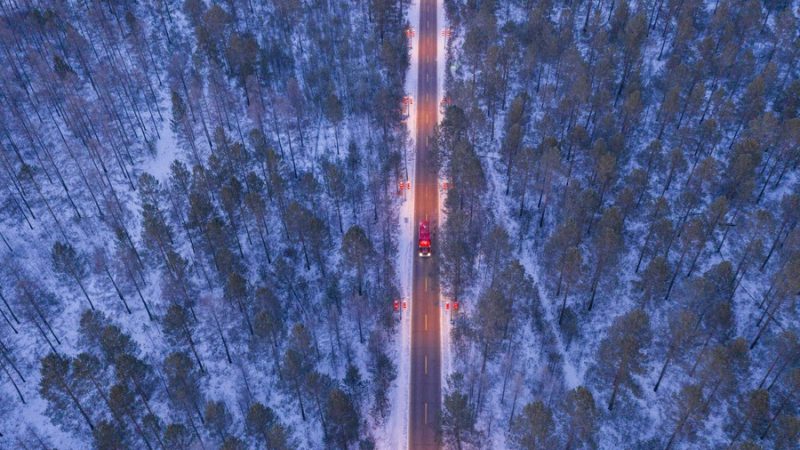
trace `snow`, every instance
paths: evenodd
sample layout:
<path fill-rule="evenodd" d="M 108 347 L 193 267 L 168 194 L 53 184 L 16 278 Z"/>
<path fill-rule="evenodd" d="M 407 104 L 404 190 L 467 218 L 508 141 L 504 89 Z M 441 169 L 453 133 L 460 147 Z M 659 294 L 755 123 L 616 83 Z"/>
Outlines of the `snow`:
<path fill-rule="evenodd" d="M 445 72 L 447 60 L 446 38 L 442 37 L 442 32 L 449 26 L 446 17 L 443 0 L 439 0 L 437 3 L 437 87 L 437 104 L 440 104 L 444 96 L 445 86 Z M 439 109 L 437 122 L 441 122 L 443 118 L 441 110 Z"/>
<path fill-rule="evenodd" d="M 541 400 L 555 409 L 560 393 L 584 384 L 592 390 L 599 409 L 608 401 L 608 392 L 593 379 L 592 368 L 597 361 L 595 355 L 599 344 L 616 316 L 637 306 L 639 297 L 635 283 L 640 276 L 634 272 L 638 250 L 646 232 L 646 219 L 631 216 L 625 228 L 625 250 L 618 265 L 619 281 L 598 299 L 592 312 L 581 311 L 581 335 L 568 346 L 557 323 L 560 300 L 545 282 L 551 269 L 542 260 L 545 239 L 552 224 L 548 215 L 548 224 L 541 230 L 533 230 L 514 253 L 534 280 L 541 297 L 544 332 L 525 330 L 518 350 L 514 370 L 525 375 L 516 410 L 517 415 L 526 401 Z M 680 376 L 678 367 L 671 367 L 657 395 L 651 390 L 662 360 L 664 345 L 656 343 L 647 349 L 649 360 L 646 371 L 636 378 L 643 390 L 641 398 L 625 397 L 613 416 L 604 416 L 597 442 L 600 448 L 621 448 L 635 445 L 629 438 L 660 440 L 666 428 L 671 432 L 670 399 L 690 377 Z M 503 121 L 502 115 L 496 119 L 495 140 L 476 143 L 481 149 L 488 186 L 485 201 L 491 211 L 491 220 L 504 226 L 512 237 L 519 236 L 519 226 L 514 213 L 516 207 L 503 193 L 505 180 L 497 154 Z M 735 294 L 736 335 L 751 339 L 757 331 L 752 326 L 763 312 L 758 306 L 769 279 L 752 267 Z M 488 389 L 479 414 L 477 428 L 483 448 L 505 448 L 510 406 L 507 391 L 504 404 L 496 387 Z M 701 274 L 713 265 L 725 260 L 735 263 L 739 256 L 737 239 L 751 239 L 750 231 L 740 225 L 745 221 L 740 217 L 719 254 L 714 254 L 709 244 L 694 273 Z M 713 413 L 701 429 L 701 438 L 694 442 L 680 444 L 686 448 L 710 448 L 726 440 L 723 424 L 728 405 L 726 401 L 714 407 L 719 413 Z M 646 92 L 660 89 L 656 82 L 663 80 L 666 57 L 658 60 L 660 38 L 643 49 L 642 82 Z M 647 141 L 648 133 L 655 129 L 653 105 L 648 100 L 640 130 L 631 140 L 638 145 Z M 663 338 L 668 308 L 648 308 L 655 340 Z M 757 378 L 765 373 L 763 353 L 773 351 L 764 340 L 753 350 L 751 358 L 757 368 L 748 376 Z M 543 362 L 547 351 L 542 350 L 542 341 L 560 358 L 555 375 L 547 375 Z M 455 359 L 456 370 L 462 370 L 475 361 L 473 348 L 466 347 L 462 353 L 460 346 Z M 765 204 L 774 205 L 786 189 L 796 189 L 796 180 L 785 180 L 781 189 L 768 191 Z M 501 379 L 505 359 L 499 358 L 486 368 L 489 384 Z M 677 306 L 680 297 L 688 295 L 682 276 L 673 290 L 671 302 Z M 570 294 L 569 302 L 575 310 L 586 309 L 581 294 Z M 536 102 L 531 123 L 538 123 L 547 111 Z M 797 316 L 784 313 L 782 318 L 791 329 Z M 777 320 L 770 325 L 773 334 L 782 328 Z M 726 133 L 721 142 L 727 145 L 732 133 Z M 651 424 L 650 428 L 638 428 L 639 423 Z M 520 86 L 512 86 L 510 92 L 517 92 Z M 469 79 L 467 75 L 459 74 L 459 79 Z M 680 181 L 685 179 L 686 173 L 680 175 Z M 675 189 L 669 194 L 672 201 Z M 532 130 L 532 136 L 540 131 Z"/>
<path fill-rule="evenodd" d="M 38 360 L 50 350 L 15 303 L 14 273 L 37 282 L 36 286 L 58 298 L 58 311 L 47 315 L 62 345 L 55 345 L 59 352 L 69 356 L 86 348 L 80 341 L 77 324 L 87 302 L 72 282 L 56 277 L 49 265 L 52 241 L 61 238 L 51 216 L 46 213 L 40 196 L 30 194 L 36 216 L 31 229 L 11 220 L 0 219 L 0 285 L 23 323 L 15 325 L 20 333 L 1 335 L 27 381 L 18 384 L 27 404 L 19 407 L 16 393 L 5 375 L 0 382 L 0 424 L 6 437 L 0 440 L 0 448 L 14 448 L 14 437 L 27 438 L 32 434 L 42 435 L 48 445 L 60 448 L 85 448 L 91 445 L 91 434 L 63 431 L 46 412 L 49 403 L 38 394 Z M 190 276 L 196 284 L 200 303 L 197 308 L 200 321 L 196 326 L 197 350 L 207 370 L 201 382 L 205 399 L 224 400 L 233 417 L 233 433 L 242 437 L 246 398 L 271 406 L 290 429 L 297 448 L 320 448 L 323 432 L 316 417 L 304 422 L 300 419 L 294 396 L 282 391 L 269 359 L 252 361 L 243 337 L 236 336 L 240 315 L 217 311 L 229 344 L 233 364 L 227 363 L 209 312 L 222 296 L 220 289 L 206 288 L 199 271 Z M 124 280 L 117 279 L 133 314 L 127 315 L 105 276 L 92 273 L 86 282 L 86 289 L 96 307 L 138 343 L 142 358 L 158 370 L 165 354 L 175 349 L 166 343 L 159 321 L 149 321 L 139 300 Z M 389 394 L 394 408 L 386 422 L 371 416 L 367 403 L 360 405 L 365 417 L 361 438 L 374 434 L 380 448 L 406 448 L 410 328 L 409 314 L 403 314 L 389 355 L 397 362 L 399 376 Z M 69 240 L 81 254 L 88 254 L 96 246 L 102 246 L 113 259 L 113 234 L 94 214 L 82 186 L 73 179 L 66 179 L 82 216 L 80 223 L 72 216 L 57 185 L 44 183 L 42 172 L 34 174 Z M 172 161 L 189 159 L 187 146 L 171 128 L 167 114 L 164 121 L 145 122 L 150 148 L 132 144 L 133 160 L 128 168 L 133 177 L 149 172 L 164 185 L 168 182 Z M 413 195 L 393 202 L 402 212 L 393 209 L 387 220 L 400 220 L 401 232 L 399 279 L 403 297 L 410 298 L 413 251 Z M 108 179 L 95 180 L 93 171 L 85 170 L 93 186 L 112 184 L 121 204 L 131 213 L 122 218 L 136 246 L 142 249 L 139 194 L 131 189 L 111 164 Z M 298 170 L 313 170 L 324 152 L 333 157 L 334 130 L 321 116 L 303 129 L 308 154 L 296 154 Z M 374 144 L 369 118 L 347 117 L 338 134 L 342 148 L 352 139 L 360 150 Z M 141 288 L 143 295 L 157 318 L 167 305 L 162 296 L 162 272 L 148 265 Z M 367 374 L 367 346 L 358 344 L 353 318 L 341 317 L 342 339 L 364 378 Z M 243 229 L 239 232 L 251 281 L 272 278 L 259 272 L 257 243 L 249 246 Z M 165 422 L 176 419 L 171 403 L 159 385 L 150 405 Z M 55 130 L 44 124 L 38 130 L 47 144 L 55 144 L 55 165 L 74 169 L 57 139 L 50 139 Z M 316 369 L 339 381 L 343 375 L 343 355 L 337 351 L 337 360 L 321 358 Z M 374 242 L 378 231 L 373 221 L 361 218 L 344 214 L 344 226 L 362 225 Z M 334 340 L 330 331 L 320 327 L 322 319 L 312 318 L 320 348 L 326 348 Z M 169 222 L 176 234 L 176 250 L 186 258 L 193 253 L 181 229 Z M 253 127 L 240 104 L 230 109 L 245 131 Z M 414 57 L 406 83 L 410 95 L 416 95 L 417 65 Z M 409 142 L 407 164 L 411 181 L 414 176 L 413 142 Z M 201 112 L 210 124 L 221 121 L 213 116 L 212 105 L 204 105 Z M 206 157 L 205 137 L 198 132 L 199 153 Z M 179 10 L 174 16 L 184 32 L 190 31 Z M 410 21 L 418 22 L 418 3 L 409 8 Z M 246 139 L 229 127 L 224 130 L 235 140 Z M 366 8 L 353 8 L 354 16 L 366 16 Z M 169 97 L 161 103 L 161 112 L 170 111 Z M 334 231 L 331 245 L 338 249 L 340 236 Z M 408 129 L 416 129 L 413 107 Z M 316 276 L 316 269 L 302 275 L 310 280 Z M 203 87 L 201 102 L 211 99 Z M 193 269 L 202 269 L 202 254 Z M 76 178 L 73 170 L 65 170 L 65 176 Z M 75 420 L 75 410 L 63 413 Z M 214 440 L 205 440 L 206 446 L 215 447 Z M 158 88 L 156 95 L 164 98 L 165 91 Z M 337 265 L 336 251 L 329 264 Z M 27 423 L 29 431 L 15 426 Z"/>
<path fill-rule="evenodd" d="M 156 144 L 156 156 L 151 160 L 147 161 L 142 165 L 142 169 L 146 172 L 152 175 L 161 182 L 165 182 L 169 176 L 171 163 L 178 158 L 179 147 L 175 135 L 169 122 L 165 120 L 160 131 L 160 138 Z"/>
<path fill-rule="evenodd" d="M 411 310 L 401 313 L 398 341 L 394 347 L 398 352 L 398 373 L 397 382 L 392 395 L 392 408 L 387 424 L 386 439 L 378 438 L 378 448 L 396 449 L 407 448 L 408 436 L 410 348 Z M 405 196 L 400 210 L 400 241 L 398 270 L 402 297 L 410 300 L 413 309 L 412 287 L 414 248 L 414 201 L 412 192 L 404 191 Z M 406 75 L 405 86 L 406 93 L 416 102 L 417 98 L 418 76 L 418 57 L 419 1 L 411 1 L 408 11 L 408 22 L 416 32 L 411 40 L 411 55 L 409 69 Z M 437 5 L 437 56 L 437 105 L 442 101 L 444 88 L 446 61 L 446 43 L 441 33 L 447 26 L 443 2 L 438 0 Z M 441 349 L 442 363 L 441 377 L 443 387 L 452 368 L 452 357 L 450 351 L 450 333 L 451 325 L 449 313 L 440 314 Z M 407 147 L 408 151 L 407 166 L 413 188 L 415 176 L 415 165 L 416 107 L 411 107 L 407 121 L 410 138 Z M 439 223 L 443 223 L 445 215 L 443 210 L 444 192 L 439 188 Z M 437 120 L 442 121 L 442 112 L 438 109 Z M 446 301 L 442 295 L 440 302 Z"/>
<path fill-rule="evenodd" d="M 445 14 L 443 1 L 437 1 L 437 104 L 441 104 L 442 99 L 444 98 L 445 72 L 447 62 L 446 39 L 442 34 L 443 30 L 448 27 L 447 19 Z M 440 316 L 441 373 L 441 377 L 442 395 L 444 395 L 448 377 L 452 371 L 453 361 L 451 351 L 451 312 L 445 311 Z M 446 193 L 442 188 L 442 184 L 440 180 L 438 192 L 439 224 L 444 224 L 446 217 L 443 205 Z M 443 118 L 442 109 L 438 107 L 438 115 L 437 122 L 441 122 Z M 440 289 L 440 306 L 445 300 Z"/>
<path fill-rule="evenodd" d="M 83 168 L 102 200 L 108 193 L 100 188 L 110 183 L 127 211 L 123 220 L 137 247 L 142 245 L 139 196 L 111 163 L 108 178 L 99 179 L 86 160 L 69 159 L 49 122 L 37 124 L 31 115 L 32 130 L 54 149 L 54 167 L 62 167 L 82 218 L 78 221 L 55 183 L 46 184 L 46 171 L 33 174 L 43 192 L 28 193 L 36 216 L 30 229 L 13 214 L 0 222 L 0 285 L 20 320 L 13 333 L 0 334 L 27 381 L 18 385 L 27 403 L 21 407 L 9 380 L 20 380 L 0 374 L 0 431 L 6 435 L 0 447 L 22 447 L 32 435 L 42 435 L 48 445 L 60 448 L 87 448 L 92 435 L 62 430 L 47 412 L 48 403 L 38 394 L 38 360 L 50 350 L 15 300 L 15 275 L 33 280 L 37 288 L 58 298 L 53 312 L 47 315 L 60 342 L 56 351 L 70 356 L 82 350 L 77 323 L 88 303 L 73 282 L 57 277 L 50 265 L 52 241 L 68 239 L 84 255 L 100 245 L 112 256 L 113 234 L 96 216 L 84 185 L 78 182 L 75 169 Z M 626 253 L 619 264 L 621 280 L 601 299 L 595 312 L 582 314 L 581 335 L 568 346 L 556 322 L 561 301 L 546 282 L 550 269 L 542 262 L 543 243 L 551 224 L 549 215 L 547 227 L 531 233 L 514 253 L 533 280 L 541 297 L 543 329 L 526 326 L 507 352 L 490 363 L 483 381 L 487 384 L 477 426 L 483 448 L 505 448 L 511 397 L 519 395 L 516 413 L 530 400 L 558 401 L 560 392 L 584 384 L 593 389 L 598 406 L 607 401 L 606 391 L 592 379 L 595 351 L 614 317 L 637 304 L 633 268 L 646 223 L 635 215 L 626 226 Z M 297 448 L 321 448 L 323 431 L 312 407 L 307 410 L 312 419 L 301 421 L 293 392 L 288 394 L 275 377 L 270 358 L 251 358 L 245 339 L 237 335 L 242 316 L 217 309 L 231 349 L 232 364 L 228 364 L 209 313 L 222 296 L 221 290 L 204 284 L 199 271 L 191 275 L 198 288 L 200 321 L 196 327 L 198 352 L 209 373 L 201 381 L 204 398 L 225 401 L 234 418 L 233 433 L 243 437 L 243 417 L 250 399 L 271 406 L 291 429 Z M 397 279 L 400 297 L 410 305 L 394 315 L 397 320 L 387 339 L 388 355 L 396 363 L 397 375 L 388 393 L 391 408 L 385 420 L 372 413 L 365 401 L 360 406 L 365 418 L 360 437 L 373 436 L 380 449 L 406 449 L 408 445 L 413 261 L 416 257 L 413 189 L 391 199 L 390 223 L 397 221 Z M 645 373 L 637 378 L 645 389 L 641 399 L 621 398 L 622 416 L 604 417 L 598 441 L 600 448 L 625 447 L 630 436 L 656 439 L 668 424 L 672 396 L 684 381 L 672 366 L 657 396 L 649 388 L 660 365 L 663 344 L 658 342 L 648 348 L 650 360 Z M 166 343 L 159 321 L 149 321 L 132 287 L 118 279 L 133 314 L 126 315 L 108 280 L 101 274 L 90 275 L 85 287 L 95 306 L 136 341 L 144 359 L 158 371 L 165 354 L 175 349 Z M 147 172 L 166 185 L 173 160 L 189 160 L 186 146 L 166 120 L 146 125 L 151 146 L 132 143 L 131 177 Z M 505 117 L 497 116 L 494 141 L 477 142 L 488 180 L 485 201 L 492 205 L 493 220 L 503 225 L 512 237 L 520 236 L 515 204 L 502 194 L 506 181 L 495 153 Z M 777 253 L 764 273 L 751 266 L 734 297 L 736 334 L 752 340 L 757 319 L 763 314 L 762 297 L 776 263 Z M 444 392 L 449 375 L 473 364 L 481 356 L 475 346 L 451 341 L 452 313 L 443 309 L 440 315 L 441 377 Z M 333 157 L 333 128 L 320 115 L 304 125 L 305 150 L 296 154 L 298 170 L 318 173 L 317 163 L 323 154 Z M 357 343 L 354 318 L 340 317 L 345 351 L 317 361 L 317 370 L 341 381 L 344 352 L 365 376 L 368 356 L 365 346 Z M 404 90 L 415 100 L 409 111 L 403 164 L 414 188 L 419 36 L 413 36 Z M 448 26 L 442 1 L 437 1 L 437 105 L 444 96 L 447 70 L 457 65 L 463 36 L 459 33 L 451 44 L 454 60 L 446 58 L 448 45 L 441 32 Z M 770 340 L 781 329 L 797 328 L 796 307 L 772 322 L 760 345 L 752 350 L 753 369 L 743 376 L 750 388 L 767 370 L 763 363 L 774 349 Z M 660 38 L 643 49 L 642 86 L 645 97 L 659 93 L 658 79 L 663 79 L 666 59 L 657 60 Z M 740 239 L 749 238 L 748 222 L 734 228 L 718 255 L 708 247 L 695 272 L 699 274 L 722 260 L 737 261 Z M 352 139 L 361 150 L 374 144 L 369 118 L 348 118 L 338 131 L 341 148 Z M 147 267 L 142 292 L 157 318 L 168 304 L 162 297 L 162 273 L 158 267 Z M 697 447 L 714 447 L 724 435 L 724 413 L 714 413 L 704 426 Z M 779 189 L 768 190 L 761 206 L 777 214 L 777 198 L 798 188 L 797 173 L 792 169 Z M 257 243 L 248 245 L 243 229 L 239 230 L 250 280 L 275 278 L 259 272 Z M 321 350 L 334 345 L 333 333 L 321 318 L 301 316 L 300 322 L 311 325 Z M 640 130 L 632 141 L 638 145 L 650 135 L 657 117 L 655 103 L 647 99 Z M 153 408 L 164 421 L 174 420 L 176 411 L 160 386 L 153 396 Z M 374 222 L 346 212 L 343 225 L 361 224 L 375 243 L 378 232 Z M 663 334 L 668 308 L 652 308 L 652 331 Z M 177 237 L 175 247 L 185 258 L 194 254 L 183 232 L 171 222 Z M 461 314 L 472 315 L 474 293 L 481 291 L 484 275 L 463 299 Z M 240 103 L 230 109 L 245 132 L 254 125 Z M 419 31 L 419 0 L 407 4 L 406 17 L 413 28 Z M 198 112 L 212 125 L 222 120 L 208 103 Z M 525 21 L 521 5 L 506 11 L 505 21 Z M 176 25 L 187 37 L 192 32 L 181 11 L 176 11 Z M 301 274 L 304 284 L 316 286 L 317 268 Z M 445 222 L 444 200 L 446 193 L 439 185 L 439 224 Z M 538 122 L 548 110 L 543 100 L 532 113 Z M 284 146 L 299 139 L 291 131 L 277 138 Z M 653 426 L 639 430 L 629 419 L 632 415 Z M 577 292 L 568 301 L 575 310 L 584 305 Z M 207 156 L 204 136 L 198 131 L 201 155 Z M 508 375 L 508 385 L 501 399 L 499 381 Z M 355 16 L 363 15 L 363 27 L 369 26 L 365 11 L 354 7 Z M 733 133 L 726 128 L 720 149 L 727 145 Z M 213 103 L 204 86 L 199 101 Z M 331 245 L 337 248 L 341 237 L 334 229 Z M 682 280 L 672 295 L 686 295 Z M 169 99 L 162 98 L 161 111 L 170 111 Z M 236 139 L 246 139 L 234 129 L 225 130 Z M 546 367 L 547 357 L 557 357 L 555 367 Z M 464 66 L 457 77 L 466 78 L 463 72 L 478 68 Z M 338 253 L 333 252 L 331 267 L 339 264 Z M 321 214 L 333 217 L 332 210 L 321 207 Z M 74 410 L 63 413 L 77 423 Z M 195 270 L 207 263 L 200 255 Z M 204 440 L 211 448 L 217 444 L 214 438 Z M 77 145 L 76 137 L 67 133 L 67 140 Z M 302 292 L 315 300 L 320 293 Z M 15 194 L 10 184 L 6 187 L 12 200 Z M 631 159 L 625 173 L 638 164 Z M 270 128 L 267 133 L 273 142 L 277 139 Z M 367 158 L 367 173 L 375 159 Z M 440 303 L 453 300 L 441 294 Z M 346 93 L 352 86 L 337 87 Z M 724 403 L 714 409 L 727 411 Z M 298 82 L 305 84 L 301 69 Z"/>
<path fill-rule="evenodd" d="M 413 308 L 413 300 L 411 296 L 413 283 L 414 233 L 414 200 L 413 191 L 404 190 L 399 212 L 400 232 L 398 253 L 398 274 L 402 299 L 409 302 L 409 309 L 405 311 L 401 308 L 397 339 L 393 346 L 393 354 L 397 363 L 397 377 L 390 396 L 392 407 L 385 425 L 384 433 L 375 437 L 377 448 L 398 450 L 407 448 L 408 438 L 408 425 L 410 386 L 410 366 L 411 312 Z M 416 154 L 415 153 L 416 107 L 410 107 L 406 124 L 410 138 L 406 144 L 406 167 L 408 171 L 408 178 L 412 183 L 412 190 L 415 183 Z M 405 80 L 405 92 L 417 103 L 418 57 L 417 47 L 419 38 L 416 32 L 411 41 L 411 54 L 409 67 Z M 412 29 L 419 30 L 419 1 L 411 1 L 406 17 Z"/>

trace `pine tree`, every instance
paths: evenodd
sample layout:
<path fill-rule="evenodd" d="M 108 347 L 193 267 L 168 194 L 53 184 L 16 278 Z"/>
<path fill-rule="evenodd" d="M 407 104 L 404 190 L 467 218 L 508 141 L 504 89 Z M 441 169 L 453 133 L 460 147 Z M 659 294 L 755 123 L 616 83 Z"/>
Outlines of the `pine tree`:
<path fill-rule="evenodd" d="M 271 450 L 279 450 L 288 449 L 290 445 L 288 429 L 280 422 L 278 417 L 272 409 L 257 402 L 252 404 L 247 412 L 245 422 L 245 426 L 247 433 L 256 438 L 262 445 Z"/>
<path fill-rule="evenodd" d="M 172 423 L 166 427 L 163 440 L 166 447 L 182 450 L 187 450 L 191 447 L 193 440 L 190 432 L 183 424 L 177 423 Z"/>
<path fill-rule="evenodd" d="M 287 386 L 297 399 L 301 413 L 302 419 L 306 421 L 306 414 L 304 404 L 306 378 L 314 368 L 315 364 L 311 354 L 311 336 L 304 326 L 298 323 L 292 330 L 288 345 L 284 355 L 282 367 L 285 381 Z"/>
<path fill-rule="evenodd" d="M 566 440 L 566 449 L 571 449 L 574 444 L 578 449 L 582 446 L 592 447 L 595 443 L 595 435 L 598 429 L 598 414 L 593 396 L 589 390 L 581 385 L 567 392 L 564 405 L 564 413 L 566 414 L 569 433 Z"/>
<path fill-rule="evenodd" d="M 102 419 L 97 425 L 92 433 L 94 440 L 94 446 L 99 450 L 114 450 L 127 447 L 129 445 L 123 437 L 124 435 L 123 431 L 114 423 Z"/>
<path fill-rule="evenodd" d="M 208 400 L 205 405 L 204 411 L 204 415 L 206 426 L 218 437 L 220 442 L 222 443 L 226 442 L 228 435 L 228 430 L 232 424 L 232 418 L 226 407 L 224 401 L 218 401 Z"/>
<path fill-rule="evenodd" d="M 522 414 L 517 417 L 512 428 L 512 441 L 515 448 L 530 450 L 544 448 L 555 448 L 558 444 L 558 440 L 555 433 L 555 424 L 552 411 L 542 401 L 536 401 L 526 405 L 523 409 Z"/>
<path fill-rule="evenodd" d="M 184 345 L 188 346 L 194 356 L 201 371 L 205 370 L 197 350 L 193 335 L 193 325 L 189 317 L 188 311 L 176 303 L 169 306 L 163 320 L 163 326 L 164 332 L 167 337 L 173 344 Z"/>
<path fill-rule="evenodd" d="M 443 433 L 447 442 L 455 445 L 457 449 L 461 450 L 464 441 L 468 439 L 475 431 L 475 427 L 476 421 L 473 406 L 466 394 L 458 390 L 455 386 L 460 386 L 464 376 L 459 373 L 450 374 L 448 385 L 452 387 L 445 393 L 442 404 L 442 420 L 441 424 Z"/>
<path fill-rule="evenodd" d="M 597 369 L 600 379 L 610 385 L 611 393 L 608 405 L 609 412 L 613 410 L 617 396 L 621 392 L 629 391 L 634 395 L 639 396 L 640 388 L 635 378 L 644 372 L 647 357 L 644 351 L 651 341 L 651 334 L 648 315 L 642 309 L 635 309 L 616 318 L 606 336 L 600 344 Z"/>
<path fill-rule="evenodd" d="M 83 391 L 77 384 L 71 369 L 72 367 L 71 360 L 54 353 L 50 353 L 41 360 L 39 391 L 43 398 L 48 401 L 48 409 L 56 421 L 70 428 L 78 426 L 70 417 L 63 417 L 67 411 L 77 411 L 91 431 L 95 431 L 95 422 L 90 415 L 87 402 L 82 399 Z"/>
<path fill-rule="evenodd" d="M 670 315 L 666 349 L 666 353 L 658 377 L 652 391 L 657 392 L 662 381 L 670 364 L 673 360 L 682 358 L 685 348 L 691 344 L 696 337 L 699 321 L 696 315 L 692 311 L 686 310 L 678 310 Z"/>
<path fill-rule="evenodd" d="M 770 418 L 770 402 L 769 391 L 762 389 L 757 389 L 740 396 L 734 406 L 730 407 L 728 412 L 730 425 L 732 432 L 729 445 L 732 446 L 743 436 L 760 436 L 761 432 L 765 431 Z"/>
<path fill-rule="evenodd" d="M 392 383 L 397 377 L 398 373 L 398 369 L 396 364 L 384 350 L 383 342 L 384 338 L 376 331 L 371 334 L 368 348 L 370 357 L 368 368 L 370 373 L 373 390 L 374 406 L 374 411 L 382 418 L 386 417 L 391 406 L 389 396 L 390 388 Z"/>
<path fill-rule="evenodd" d="M 330 392 L 327 400 L 326 413 L 328 423 L 330 431 L 328 435 L 331 442 L 340 448 L 348 448 L 352 442 L 355 442 L 358 438 L 360 419 L 357 409 L 356 409 L 350 396 L 338 388 L 334 388 Z"/>
<path fill-rule="evenodd" d="M 363 295 L 363 282 L 366 270 L 370 264 L 373 247 L 371 242 L 362 228 L 356 225 L 349 228 L 342 239 L 341 249 L 342 255 L 342 264 L 350 271 L 355 272 L 355 276 L 354 285 L 359 296 Z"/>
<path fill-rule="evenodd" d="M 202 401 L 202 395 L 199 384 L 199 375 L 195 369 L 191 359 L 185 352 L 173 352 L 166 357 L 163 364 L 163 369 L 167 387 L 171 399 L 177 407 L 179 407 L 189 415 L 196 413 L 201 422 L 204 420 L 200 408 Z"/>
<path fill-rule="evenodd" d="M 667 450 L 672 447 L 673 443 L 679 442 L 680 438 L 684 435 L 692 436 L 705 418 L 708 412 L 708 405 L 704 399 L 702 387 L 694 384 L 686 384 L 681 388 L 680 392 L 676 395 L 673 414 L 675 422 L 674 429 L 666 443 L 665 450 Z"/>
<path fill-rule="evenodd" d="M 67 276 L 73 279 L 78 285 L 91 308 L 95 308 L 84 286 L 85 281 L 88 275 L 85 258 L 77 253 L 70 243 L 64 243 L 57 241 L 54 245 L 52 251 L 52 259 L 53 267 L 56 272 Z"/>

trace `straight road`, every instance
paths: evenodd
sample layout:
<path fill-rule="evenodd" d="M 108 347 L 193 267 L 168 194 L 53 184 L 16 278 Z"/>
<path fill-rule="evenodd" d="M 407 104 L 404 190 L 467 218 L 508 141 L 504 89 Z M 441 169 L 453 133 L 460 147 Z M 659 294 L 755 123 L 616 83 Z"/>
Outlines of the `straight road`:
<path fill-rule="evenodd" d="M 438 259 L 438 243 L 436 230 L 438 225 L 438 175 L 432 168 L 429 141 L 432 137 L 433 129 L 437 121 L 437 9 L 436 0 L 420 0 L 420 18 L 418 47 L 419 57 L 418 71 L 416 149 L 415 225 L 418 233 L 419 222 L 429 219 L 432 231 L 432 257 L 422 258 L 414 251 L 412 302 L 409 428 L 409 449 L 438 449 L 440 440 L 439 426 L 441 405 L 441 356 Z"/>

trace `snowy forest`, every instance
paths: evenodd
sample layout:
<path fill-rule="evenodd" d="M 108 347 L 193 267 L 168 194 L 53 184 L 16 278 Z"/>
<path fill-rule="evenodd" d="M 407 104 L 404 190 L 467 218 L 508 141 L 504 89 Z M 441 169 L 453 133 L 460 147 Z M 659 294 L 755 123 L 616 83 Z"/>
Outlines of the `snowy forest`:
<path fill-rule="evenodd" d="M 437 159 L 441 177 L 449 182 L 441 247 L 443 290 L 463 305 L 451 332 L 454 367 L 444 388 L 442 430 L 444 445 L 455 448 L 584 449 L 796 449 L 800 444 L 800 346 L 798 342 L 800 279 L 800 202 L 798 172 L 800 149 L 799 8 L 798 1 L 721 0 L 443 0 L 452 35 L 448 43 L 444 116 L 437 133 Z"/>
<path fill-rule="evenodd" d="M 0 165 L 0 352 L 0 447 L 37 449 L 374 448 L 390 406 L 388 392 L 398 373 L 392 350 L 397 320 L 389 305 L 397 294 L 396 237 L 398 198 L 393 188 L 404 170 L 407 130 L 402 126 L 400 105 L 409 58 L 405 35 L 405 1 L 250 0 L 40 1 L 0 1 Z"/>
<path fill-rule="evenodd" d="M 403 196 L 397 192 L 415 158 L 404 102 L 413 55 L 410 23 L 420 0 L 0 0 L 0 449 L 405 449 L 395 417 L 409 414 L 397 386 L 406 382 L 400 312 L 394 310 L 409 263 L 400 261 Z M 444 92 L 433 147 L 444 203 L 433 246 L 445 301 L 459 301 L 459 310 L 443 316 L 449 322 L 439 432 L 442 448 L 455 449 L 797 449 L 800 445 L 800 1 L 796 0 L 439 0 L 445 13 Z"/>

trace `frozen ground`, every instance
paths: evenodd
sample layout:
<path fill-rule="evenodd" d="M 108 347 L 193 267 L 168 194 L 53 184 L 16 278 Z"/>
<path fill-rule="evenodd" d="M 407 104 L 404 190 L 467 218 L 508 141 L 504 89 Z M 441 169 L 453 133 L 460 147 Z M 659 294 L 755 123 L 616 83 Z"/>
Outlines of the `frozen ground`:
<path fill-rule="evenodd" d="M 440 0 L 437 4 L 437 104 L 441 104 L 444 97 L 445 73 L 447 62 L 447 39 L 442 32 L 449 27 L 444 8 L 444 3 Z M 441 383 L 443 394 L 447 385 L 447 379 L 452 370 L 451 337 L 451 317 L 452 312 L 443 310 L 440 316 L 441 350 Z M 438 192 L 439 196 L 438 202 L 439 208 L 439 224 L 444 224 L 446 217 L 443 205 L 445 200 L 446 192 L 443 188 L 445 179 L 440 179 Z M 443 118 L 442 108 L 439 108 L 437 122 L 440 123 Z M 442 294 L 440 288 L 440 305 L 448 300 Z"/>
<path fill-rule="evenodd" d="M 175 134 L 172 129 L 168 120 L 164 120 L 160 132 L 160 138 L 156 145 L 156 156 L 142 165 L 142 169 L 146 172 L 156 177 L 159 181 L 164 182 L 168 179 L 171 163 L 175 160 L 179 158 L 179 146 Z M 168 107 L 162 104 L 162 111 L 169 111 Z"/>
<path fill-rule="evenodd" d="M 376 436 L 377 448 L 396 450 L 407 448 L 408 436 L 409 389 L 411 320 L 409 310 L 400 309 L 400 325 L 393 344 L 391 356 L 395 357 L 397 362 L 397 376 L 390 395 L 392 405 L 389 417 L 385 423 L 383 432 Z M 398 273 L 402 301 L 411 301 L 414 249 L 414 196 L 416 156 L 415 149 L 416 107 L 411 106 L 406 122 L 409 138 L 406 144 L 405 165 L 412 187 L 412 191 L 404 190 L 399 215 Z M 411 40 L 411 55 L 409 68 L 405 80 L 405 92 L 416 104 L 418 72 L 418 35 L 415 33 Z M 419 0 L 411 0 L 407 14 L 407 19 L 412 29 L 419 30 Z"/>
<path fill-rule="evenodd" d="M 378 437 L 379 448 L 394 449 L 407 448 L 408 434 L 408 417 L 410 353 L 410 311 L 401 312 L 401 321 L 396 342 L 394 346 L 398 356 L 398 375 L 392 396 L 393 404 L 390 416 L 386 423 L 385 439 Z M 406 121 L 410 137 L 407 147 L 406 165 L 412 186 L 412 191 L 404 191 L 400 214 L 400 237 L 398 270 L 403 299 L 411 299 L 414 249 L 414 210 L 413 189 L 415 177 L 415 161 L 416 107 L 411 107 Z M 446 59 L 446 40 L 441 33 L 447 26 L 442 0 L 437 1 L 437 105 L 443 99 Z M 446 312 L 440 315 L 441 322 L 442 362 L 442 385 L 444 386 L 451 367 L 450 344 L 450 316 Z M 418 60 L 417 46 L 419 37 L 416 32 L 411 41 L 411 54 L 410 65 L 405 84 L 406 94 L 417 102 Z M 419 29 L 419 0 L 411 1 L 408 13 L 408 20 L 415 31 Z M 444 198 L 440 182 L 439 197 L 439 223 L 443 223 L 444 213 L 442 207 Z M 438 122 L 442 119 L 441 111 L 438 111 Z"/>

